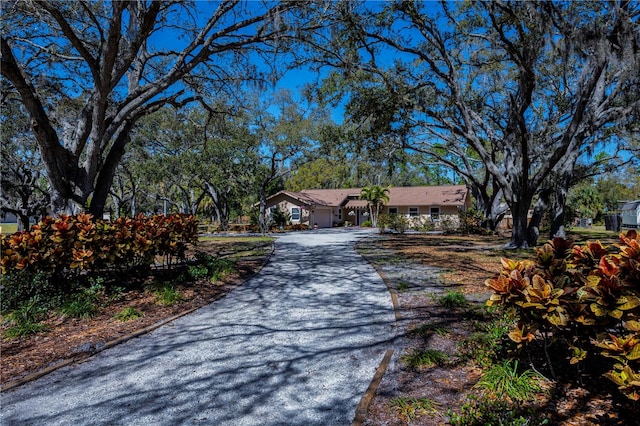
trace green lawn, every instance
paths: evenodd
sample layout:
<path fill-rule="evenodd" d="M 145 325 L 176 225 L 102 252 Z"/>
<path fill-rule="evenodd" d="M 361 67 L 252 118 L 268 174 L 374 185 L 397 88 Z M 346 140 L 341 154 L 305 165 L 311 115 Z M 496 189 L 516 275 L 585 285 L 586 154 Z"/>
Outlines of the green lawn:
<path fill-rule="evenodd" d="M 17 232 L 17 223 L 3 223 L 1 224 L 0 225 L 2 234 L 12 234 L 16 232 Z"/>

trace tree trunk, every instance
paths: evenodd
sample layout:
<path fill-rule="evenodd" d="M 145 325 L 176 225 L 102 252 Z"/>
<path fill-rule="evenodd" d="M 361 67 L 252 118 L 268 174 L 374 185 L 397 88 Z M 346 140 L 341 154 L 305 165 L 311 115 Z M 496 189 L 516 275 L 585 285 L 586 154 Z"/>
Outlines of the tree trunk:
<path fill-rule="evenodd" d="M 20 231 L 29 231 L 30 229 L 30 223 L 29 216 L 24 214 L 24 212 L 19 211 L 16 213 L 17 221 L 17 230 Z"/>
<path fill-rule="evenodd" d="M 562 187 L 558 187 L 552 203 L 551 214 L 551 225 L 550 238 L 558 237 L 561 238 L 566 238 L 564 223 L 564 208 L 566 204 L 567 190 Z"/>
<path fill-rule="evenodd" d="M 114 205 L 114 213 L 116 219 L 117 218 L 121 216 L 121 211 L 122 205 L 120 197 L 118 197 L 112 194 L 112 201 Z M 113 221 L 114 218 L 109 218 Z"/>
<path fill-rule="evenodd" d="M 260 232 L 264 235 L 268 232 L 268 219 L 266 216 L 266 183 L 263 183 L 260 188 L 259 197 L 259 224 Z"/>
<path fill-rule="evenodd" d="M 531 204 L 531 199 L 522 199 L 511 203 L 511 210 L 513 218 L 513 224 L 511 241 L 504 247 L 510 249 L 525 249 L 534 246 L 537 239 L 535 233 L 537 229 L 536 227 L 529 229 L 528 222 L 528 211 Z"/>
<path fill-rule="evenodd" d="M 117 168 L 125 152 L 125 147 L 130 138 L 130 133 L 133 125 L 133 121 L 128 121 L 127 123 L 118 134 L 108 154 L 105 159 L 103 164 L 94 182 L 89 183 L 89 187 L 95 187 L 89 207 L 89 212 L 95 217 L 102 217 L 109 192 L 110 191 Z"/>

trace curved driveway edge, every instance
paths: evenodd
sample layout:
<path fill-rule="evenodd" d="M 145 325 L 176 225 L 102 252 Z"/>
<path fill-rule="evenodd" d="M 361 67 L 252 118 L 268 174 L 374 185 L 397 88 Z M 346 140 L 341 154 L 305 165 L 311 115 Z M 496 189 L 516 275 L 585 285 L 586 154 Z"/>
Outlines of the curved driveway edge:
<path fill-rule="evenodd" d="M 340 229 L 288 234 L 278 238 L 270 263 L 248 282 L 214 303 L 145 335 L 105 351 L 85 363 L 63 368 L 35 381 L 0 395 L 3 425 L 134 424 L 164 425 L 187 424 L 236 425 L 348 425 L 380 362 L 394 337 L 395 317 L 390 295 L 381 278 L 353 249 L 354 241 L 371 231 Z"/>

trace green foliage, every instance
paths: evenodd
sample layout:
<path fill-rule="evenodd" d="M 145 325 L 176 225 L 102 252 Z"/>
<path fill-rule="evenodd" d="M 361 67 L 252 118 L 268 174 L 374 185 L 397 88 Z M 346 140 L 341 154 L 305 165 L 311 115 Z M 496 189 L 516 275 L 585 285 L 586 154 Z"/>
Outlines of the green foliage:
<path fill-rule="evenodd" d="M 419 232 L 430 232 L 435 230 L 435 225 L 433 221 L 429 218 L 423 217 L 413 218 L 411 228 Z"/>
<path fill-rule="evenodd" d="M 47 331 L 48 329 L 45 325 L 40 323 L 25 322 L 23 323 L 15 324 L 5 330 L 3 336 L 8 339 L 12 339 L 20 337 L 26 337 L 30 335 L 39 333 Z"/>
<path fill-rule="evenodd" d="M 36 299 L 31 299 L 22 303 L 15 309 L 4 315 L 4 320 L 12 325 L 5 330 L 4 337 L 10 339 L 19 337 L 23 337 L 40 332 L 46 331 L 47 327 L 39 322 L 46 317 L 47 309 L 42 307 L 40 302 Z"/>
<path fill-rule="evenodd" d="M 553 363 L 560 364 L 564 372 L 573 371 L 584 376 L 591 371 L 596 371 L 597 361 L 609 362 L 612 368 L 604 375 L 619 387 L 619 391 L 632 400 L 640 400 L 640 382 L 632 378 L 639 377 L 640 361 L 640 238 L 635 230 L 619 236 L 619 242 L 615 247 L 607 248 L 599 242 L 588 242 L 582 246 L 574 246 L 569 242 L 558 238 L 538 249 L 536 261 L 516 261 L 502 259 L 503 270 L 498 277 L 487 280 L 486 285 L 494 291 L 487 305 L 503 305 L 515 310 L 519 321 L 515 328 L 508 334 L 510 339 L 522 347 L 534 341 L 542 341 L 550 371 L 554 375 Z M 550 349 L 560 353 L 571 353 L 568 357 L 550 359 Z M 580 369 L 571 369 L 574 364 L 579 364 Z M 599 354 L 605 358 L 598 361 Z"/>
<path fill-rule="evenodd" d="M 540 426 L 549 424 L 548 419 L 535 414 L 533 410 L 522 408 L 519 403 L 514 404 L 510 403 L 503 399 L 497 399 L 490 397 L 485 396 L 478 398 L 473 396 L 470 401 L 464 404 L 460 413 L 455 413 L 449 410 L 448 413 L 450 419 L 449 422 L 452 426 L 484 426 L 488 425 L 495 426 Z"/>
<path fill-rule="evenodd" d="M 202 278 L 208 277 L 209 273 L 208 268 L 204 265 L 193 265 L 188 267 L 187 271 L 188 277 L 192 280 L 196 280 Z"/>
<path fill-rule="evenodd" d="M 429 367 L 445 363 L 450 358 L 447 354 L 441 351 L 432 349 L 425 350 L 416 350 L 403 356 L 402 359 L 409 368 L 416 368 Z"/>
<path fill-rule="evenodd" d="M 0 305 L 0 312 L 7 312 L 18 308 L 22 303 L 37 300 L 41 307 L 52 308 L 59 304 L 61 295 L 67 292 L 68 285 L 67 281 L 55 280 L 49 275 L 42 271 L 24 270 L 14 270 L 9 273 L 0 275 L 0 286 L 1 290 Z"/>
<path fill-rule="evenodd" d="M 601 192 L 590 182 L 585 182 L 571 188 L 568 195 L 566 208 L 567 212 L 565 219 L 569 224 L 576 218 L 582 218 L 601 219 L 603 215 L 604 203 Z"/>
<path fill-rule="evenodd" d="M 459 230 L 460 224 L 457 216 L 451 215 L 441 215 L 441 219 L 438 225 L 439 229 L 448 234 L 453 233 Z"/>
<path fill-rule="evenodd" d="M 102 284 L 102 280 L 98 280 L 98 282 L 93 284 L 91 287 L 81 289 L 81 291 L 71 296 L 71 297 L 60 309 L 61 314 L 67 317 L 78 318 L 94 318 L 99 312 L 100 303 L 105 299 L 105 289 Z"/>
<path fill-rule="evenodd" d="M 509 330 L 516 322 L 512 313 L 506 312 L 492 313 L 488 312 L 489 316 L 473 323 L 478 331 L 467 338 L 459 345 L 460 349 L 464 356 L 482 367 L 488 367 L 494 364 L 496 360 L 502 356 L 508 348 L 507 344 L 511 341 L 506 337 Z"/>
<path fill-rule="evenodd" d="M 166 306 L 170 306 L 180 302 L 184 300 L 182 294 L 173 285 L 165 283 L 159 286 L 155 289 L 153 293 L 156 298 L 156 303 Z"/>
<path fill-rule="evenodd" d="M 508 397 L 513 400 L 524 401 L 532 400 L 534 396 L 544 390 L 542 384 L 543 377 L 531 370 L 527 369 L 520 373 L 518 371 L 518 361 L 511 362 L 507 360 L 493 366 L 482 375 L 476 386 L 491 394 L 499 398 L 504 397 Z"/>
<path fill-rule="evenodd" d="M 288 224 L 290 223 L 290 214 L 278 208 L 278 209 L 273 210 L 271 218 L 275 226 L 279 227 L 283 227 Z"/>
<path fill-rule="evenodd" d="M 485 235 L 492 231 L 490 231 L 482 227 L 483 218 L 482 213 L 473 207 L 468 209 L 459 209 L 458 215 L 459 221 L 459 231 L 465 234 Z"/>
<path fill-rule="evenodd" d="M 214 257 L 205 253 L 198 252 L 196 256 L 196 265 L 190 266 L 188 269 L 188 274 L 192 279 L 203 278 L 209 278 L 213 282 L 220 280 L 224 275 L 233 272 L 235 268 L 235 264 L 232 260 Z"/>
<path fill-rule="evenodd" d="M 389 408 L 397 413 L 398 415 L 403 421 L 408 422 L 415 419 L 420 416 L 437 412 L 438 408 L 438 403 L 427 398 L 420 398 L 398 397 L 390 400 L 389 404 Z"/>
<path fill-rule="evenodd" d="M 372 226 L 378 226 L 378 215 L 381 207 L 389 201 L 389 187 L 384 187 L 377 185 L 371 185 L 361 189 L 360 199 L 367 201 L 371 216 Z"/>
<path fill-rule="evenodd" d="M 468 305 L 468 302 L 464 294 L 457 291 L 447 291 L 446 293 L 438 298 L 439 303 L 443 306 L 449 308 L 453 308 L 464 307 Z"/>
<path fill-rule="evenodd" d="M 343 187 L 343 183 L 347 178 L 349 174 L 349 167 L 344 162 L 331 160 L 326 158 L 318 158 L 318 159 L 302 164 L 292 173 L 290 178 L 285 183 L 285 189 L 292 191 L 298 191 L 311 189 L 334 188 L 338 188 Z"/>
<path fill-rule="evenodd" d="M 410 223 L 408 218 L 404 215 L 396 214 L 381 214 L 378 220 L 378 226 L 380 230 L 380 233 L 384 233 L 385 229 L 389 229 L 400 234 L 404 234 L 409 227 Z"/>
<path fill-rule="evenodd" d="M 142 317 L 144 314 L 130 305 L 119 312 L 113 318 L 122 322 L 126 322 L 132 320 Z"/>
<path fill-rule="evenodd" d="M 372 222 L 368 220 L 366 221 L 364 221 L 361 225 L 361 227 L 372 227 Z"/>
<path fill-rule="evenodd" d="M 444 327 L 440 326 L 436 324 L 424 324 L 415 328 L 410 331 L 410 335 L 416 335 L 421 337 L 426 338 L 434 334 L 441 336 L 447 336 L 450 332 Z"/>

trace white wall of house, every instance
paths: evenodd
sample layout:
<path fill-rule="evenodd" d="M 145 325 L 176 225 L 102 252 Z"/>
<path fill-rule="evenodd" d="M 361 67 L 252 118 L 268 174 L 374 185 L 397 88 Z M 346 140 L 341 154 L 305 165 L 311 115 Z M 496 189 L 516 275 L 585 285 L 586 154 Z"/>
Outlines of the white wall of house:
<path fill-rule="evenodd" d="M 630 209 L 622 210 L 621 214 L 622 218 L 622 227 L 627 228 L 640 228 L 640 201 L 638 201 L 636 206 L 635 204 L 635 209 Z"/>
<path fill-rule="evenodd" d="M 458 207 L 454 206 L 421 205 L 411 206 L 391 206 L 384 206 L 382 213 L 393 213 L 405 215 L 416 218 L 429 219 L 434 221 L 439 221 L 444 216 L 458 215 Z"/>

